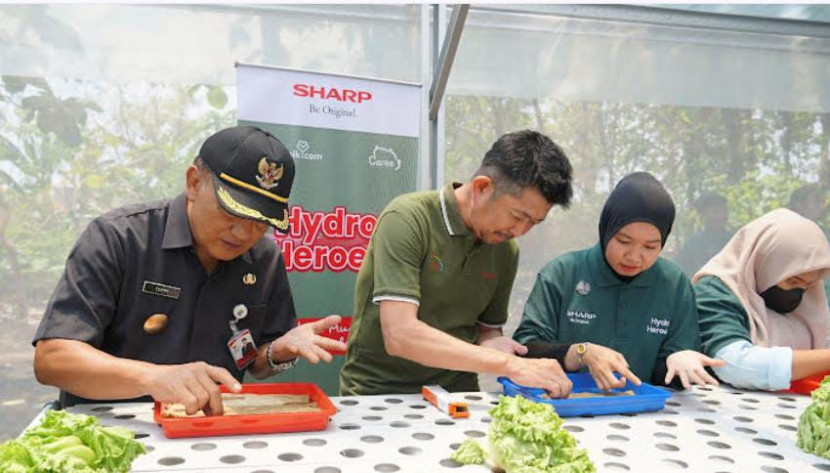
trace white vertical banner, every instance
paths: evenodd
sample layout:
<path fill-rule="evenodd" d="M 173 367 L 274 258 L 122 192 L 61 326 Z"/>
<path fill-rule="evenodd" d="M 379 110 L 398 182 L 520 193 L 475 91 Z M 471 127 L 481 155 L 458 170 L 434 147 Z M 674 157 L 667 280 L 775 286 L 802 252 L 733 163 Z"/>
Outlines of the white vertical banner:
<path fill-rule="evenodd" d="M 303 323 L 331 314 L 345 315 L 343 323 L 325 335 L 345 342 L 351 322 L 354 282 L 379 213 L 394 196 L 415 190 L 418 172 L 421 88 L 416 84 L 259 66 L 237 65 L 238 123 L 258 126 L 270 132 L 285 144 L 295 161 L 296 173 L 290 199 L 290 234 L 273 233 L 273 237 L 283 252 L 298 316 Z M 279 375 L 278 380 L 315 382 L 330 394 L 337 394 L 338 373 L 343 361 L 342 356 L 336 356 L 334 363 L 313 365 L 302 363 L 287 373 Z"/>

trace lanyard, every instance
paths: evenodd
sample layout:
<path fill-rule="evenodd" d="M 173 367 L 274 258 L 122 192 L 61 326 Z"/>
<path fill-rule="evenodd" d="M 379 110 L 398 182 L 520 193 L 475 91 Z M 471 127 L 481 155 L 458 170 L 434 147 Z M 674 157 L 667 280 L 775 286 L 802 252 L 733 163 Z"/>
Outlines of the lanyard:
<path fill-rule="evenodd" d="M 233 308 L 232 313 L 233 319 L 229 323 L 231 329 L 234 334 L 238 334 L 239 330 L 237 326 L 237 323 L 246 317 L 248 313 L 248 308 L 243 304 L 238 304 Z"/>

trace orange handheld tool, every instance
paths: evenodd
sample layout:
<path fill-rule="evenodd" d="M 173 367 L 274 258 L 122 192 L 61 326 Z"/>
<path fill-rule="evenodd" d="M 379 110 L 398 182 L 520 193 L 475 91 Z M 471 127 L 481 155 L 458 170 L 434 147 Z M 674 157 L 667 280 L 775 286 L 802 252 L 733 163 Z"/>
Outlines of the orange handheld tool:
<path fill-rule="evenodd" d="M 453 402 L 450 397 L 450 393 L 438 385 L 426 385 L 422 387 L 422 394 L 424 398 L 434 405 L 440 410 L 448 414 L 453 418 L 469 418 L 469 413 L 468 404 L 465 402 Z"/>

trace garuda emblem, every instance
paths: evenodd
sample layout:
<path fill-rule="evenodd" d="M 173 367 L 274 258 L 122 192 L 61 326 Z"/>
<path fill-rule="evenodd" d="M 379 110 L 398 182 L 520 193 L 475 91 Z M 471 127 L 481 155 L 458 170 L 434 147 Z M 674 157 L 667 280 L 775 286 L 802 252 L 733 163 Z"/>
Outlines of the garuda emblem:
<path fill-rule="evenodd" d="M 259 162 L 258 167 L 259 175 L 256 176 L 257 181 L 262 188 L 269 189 L 276 187 L 278 184 L 278 180 L 282 178 L 284 171 L 284 166 L 272 162 L 268 162 L 264 156 Z"/>

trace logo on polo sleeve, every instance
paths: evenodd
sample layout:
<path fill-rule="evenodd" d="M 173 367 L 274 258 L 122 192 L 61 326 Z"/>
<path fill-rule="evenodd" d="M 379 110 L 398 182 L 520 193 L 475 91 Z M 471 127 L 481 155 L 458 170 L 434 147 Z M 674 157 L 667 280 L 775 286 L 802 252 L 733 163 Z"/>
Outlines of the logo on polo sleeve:
<path fill-rule="evenodd" d="M 439 256 L 435 254 L 430 254 L 428 262 L 429 266 L 433 271 L 440 272 L 444 271 L 445 267 L 443 262 Z"/>
<path fill-rule="evenodd" d="M 591 289 L 590 283 L 586 281 L 582 280 L 576 284 L 575 288 L 575 292 L 581 296 L 585 296 L 589 294 Z"/>

